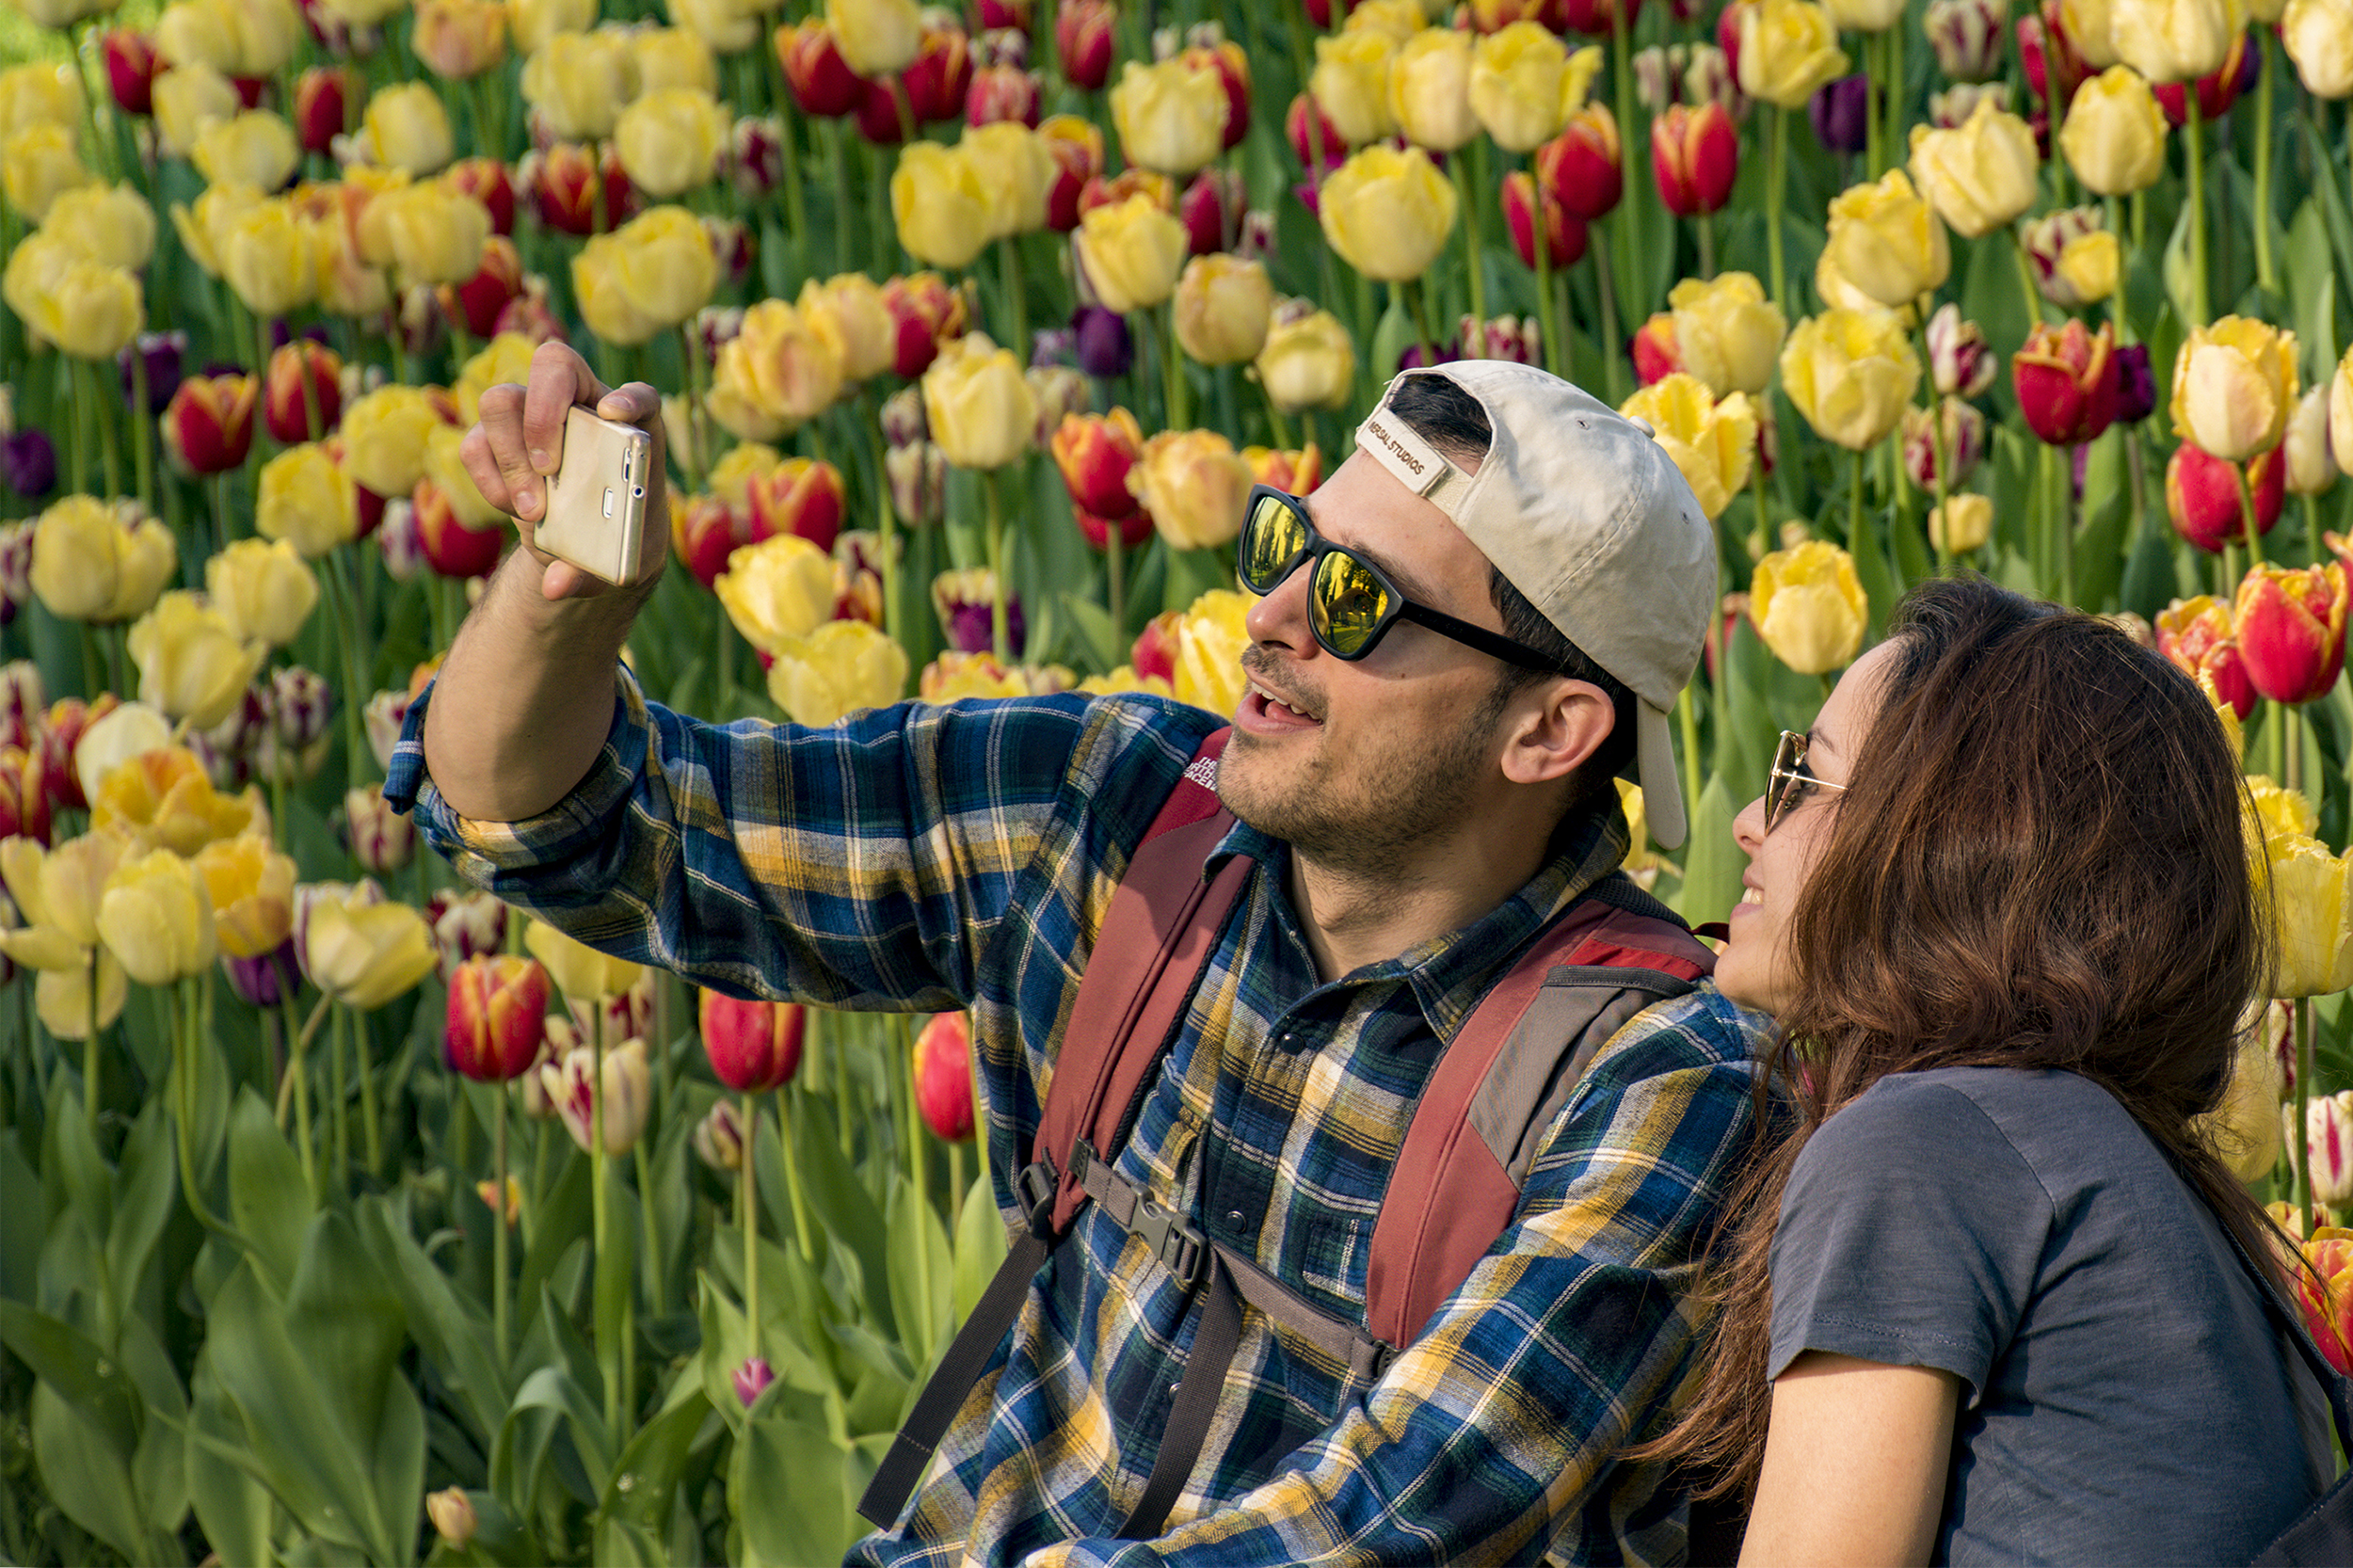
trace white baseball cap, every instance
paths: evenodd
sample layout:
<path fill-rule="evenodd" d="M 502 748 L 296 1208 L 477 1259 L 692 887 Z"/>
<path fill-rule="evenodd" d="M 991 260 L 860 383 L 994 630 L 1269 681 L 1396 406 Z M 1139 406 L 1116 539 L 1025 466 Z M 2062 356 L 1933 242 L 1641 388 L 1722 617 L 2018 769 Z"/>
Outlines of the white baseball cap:
<path fill-rule="evenodd" d="M 1642 788 L 1650 835 L 1662 848 L 1679 847 L 1688 831 L 1668 713 L 1696 667 L 1719 597 L 1714 533 L 1684 476 L 1644 422 L 1624 418 L 1582 390 L 1540 369 L 1512 361 L 1476 360 L 1409 371 L 1394 378 L 1356 433 L 1356 443 L 1411 490 L 1436 504 L 1507 579 L 1577 647 L 1636 696 L 1636 780 Z M 1478 402 L 1487 415 L 1493 437 L 1474 473 L 1458 468 L 1388 409 L 1397 389 L 1411 376 L 1442 376 Z"/>

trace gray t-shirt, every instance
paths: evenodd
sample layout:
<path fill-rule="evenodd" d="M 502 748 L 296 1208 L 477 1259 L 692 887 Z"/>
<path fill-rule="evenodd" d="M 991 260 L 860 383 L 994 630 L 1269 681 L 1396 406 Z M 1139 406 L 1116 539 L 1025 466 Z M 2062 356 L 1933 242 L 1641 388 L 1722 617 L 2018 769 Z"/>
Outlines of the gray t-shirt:
<path fill-rule="evenodd" d="M 2312 1503 L 2332 1472 L 2326 1396 L 2275 1328 L 2219 1223 L 2119 1103 L 2097 1084 L 2068 1072 L 1961 1068 L 1886 1077 L 1827 1121 L 1798 1157 L 1772 1249 L 1771 1377 L 1809 1348 L 1886 1364 L 1944 1368 L 1965 1381 L 1934 1560 L 1953 1563 L 2246 1564 Z"/>

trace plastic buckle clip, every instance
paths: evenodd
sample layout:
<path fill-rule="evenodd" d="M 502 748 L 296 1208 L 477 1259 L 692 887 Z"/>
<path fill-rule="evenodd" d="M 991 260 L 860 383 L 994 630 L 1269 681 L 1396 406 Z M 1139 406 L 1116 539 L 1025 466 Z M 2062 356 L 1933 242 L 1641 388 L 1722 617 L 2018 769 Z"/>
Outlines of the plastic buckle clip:
<path fill-rule="evenodd" d="M 1200 1232 L 1182 1216 L 1145 1197 L 1138 1203 L 1129 1231 L 1141 1239 L 1188 1292 L 1201 1284 L 1209 1252 Z"/>
<path fill-rule="evenodd" d="M 1049 1159 L 1042 1159 L 1023 1168 L 1016 1178 L 1016 1192 L 1023 1207 L 1029 1227 L 1032 1235 L 1042 1239 L 1050 1239 L 1052 1212 L 1059 1189 L 1059 1177 Z"/>

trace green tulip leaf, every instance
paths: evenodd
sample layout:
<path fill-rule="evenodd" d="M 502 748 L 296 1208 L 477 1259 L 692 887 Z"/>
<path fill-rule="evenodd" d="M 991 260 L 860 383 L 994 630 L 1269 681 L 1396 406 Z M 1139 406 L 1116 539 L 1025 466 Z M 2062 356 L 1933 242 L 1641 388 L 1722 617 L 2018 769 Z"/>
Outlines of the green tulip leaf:
<path fill-rule="evenodd" d="M 45 1378 L 33 1389 L 30 1422 L 34 1456 L 44 1486 L 66 1516 L 135 1563 L 184 1562 L 184 1557 L 145 1527 L 128 1457 L 115 1447 L 115 1435 L 61 1397 Z"/>
<path fill-rule="evenodd" d="M 933 1204 L 901 1174 L 893 1173 L 887 1222 L 892 1309 L 914 1365 L 928 1366 L 939 1343 L 951 1309 L 953 1262 L 945 1229 Z"/>
<path fill-rule="evenodd" d="M 730 1464 L 730 1500 L 744 1528 L 744 1568 L 796 1568 L 838 1560 L 856 1535 L 841 1451 L 828 1432 L 790 1418 L 773 1417 L 752 1422 Z"/>
<path fill-rule="evenodd" d="M 105 1235 L 105 1267 L 123 1301 L 135 1294 L 174 1210 L 178 1195 L 176 1156 L 170 1125 L 160 1105 L 152 1103 L 135 1124 L 123 1146 L 115 1176 L 112 1222 Z"/>
<path fill-rule="evenodd" d="M 656 1535 L 666 1526 L 688 1456 L 712 1408 L 700 1386 L 688 1380 L 684 1393 L 637 1432 L 623 1450 L 603 1491 L 602 1516 L 640 1527 Z"/>
<path fill-rule="evenodd" d="M 308 1188 L 300 1163 L 261 1096 L 249 1087 L 240 1089 L 231 1114 L 229 1136 L 229 1192 L 232 1222 L 251 1245 L 265 1282 L 280 1294 L 289 1289 L 300 1258 L 311 1214 Z"/>
<path fill-rule="evenodd" d="M 0 1301 L 29 1302 L 34 1299 L 39 1278 L 43 1227 L 33 1218 L 47 1212 L 42 1183 L 21 1153 L 16 1129 L 0 1130 L 0 1213 L 17 1217 L 9 1224 L 0 1226 Z"/>
<path fill-rule="evenodd" d="M 526 1379 L 518 1392 L 508 1416 L 536 1408 L 557 1412 L 568 1421 L 593 1493 L 602 1494 L 613 1469 L 611 1438 L 600 1413 L 579 1384 L 560 1368 L 546 1366 Z"/>
<path fill-rule="evenodd" d="M 965 1198 L 957 1225 L 952 1294 L 952 1320 L 958 1325 L 971 1313 L 1009 1250 L 1004 1221 L 997 1207 L 986 1172 L 976 1177 Z"/>
<path fill-rule="evenodd" d="M 827 1107 L 812 1097 L 786 1096 L 786 1101 L 795 1101 L 796 1136 L 794 1144 L 805 1192 L 818 1227 L 840 1245 L 831 1249 L 853 1256 L 858 1272 L 863 1304 L 879 1334 L 895 1336 L 899 1330 L 890 1297 L 885 1218 L 858 1176 L 842 1158 Z M 770 1213 L 780 1215 L 791 1212 L 789 1203 L 771 1206 Z M 762 1200 L 769 1200 L 768 1182 L 762 1180 Z M 779 1142 L 763 1138 L 762 1147 Z"/>
<path fill-rule="evenodd" d="M 125 1464 L 137 1447 L 143 1424 L 143 1402 L 123 1364 L 70 1325 L 14 1302 L 0 1302 L 0 1340 L 98 1434 Z"/>
<path fill-rule="evenodd" d="M 200 1356 L 193 1383 L 185 1462 L 188 1489 L 198 1523 L 225 1563 L 260 1563 L 268 1561 L 274 1507 L 268 1488 L 227 1454 L 244 1454 L 250 1446 L 241 1416 L 217 1386 L 207 1357 Z"/>
<path fill-rule="evenodd" d="M 402 1303 L 408 1331 L 427 1360 L 448 1380 L 477 1441 L 486 1444 L 504 1418 L 510 1387 L 501 1374 L 488 1315 L 478 1301 L 460 1292 L 417 1244 L 384 1199 L 364 1200 L 355 1209 L 363 1241 Z"/>
<path fill-rule="evenodd" d="M 1741 877 L 1748 862 L 1734 838 L 1733 824 L 1737 809 L 1721 774 L 1709 778 L 1690 817 L 1685 857 L 1684 878 L 1677 907 L 1684 919 L 1692 925 L 1724 920 L 1742 895 Z"/>

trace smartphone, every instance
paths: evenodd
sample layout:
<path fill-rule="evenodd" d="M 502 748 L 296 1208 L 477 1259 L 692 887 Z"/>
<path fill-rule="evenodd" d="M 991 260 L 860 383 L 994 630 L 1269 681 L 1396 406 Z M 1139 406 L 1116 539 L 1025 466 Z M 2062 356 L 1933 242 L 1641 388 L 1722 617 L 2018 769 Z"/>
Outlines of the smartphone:
<path fill-rule="evenodd" d="M 559 469 L 548 481 L 546 515 L 534 533 L 536 547 L 608 583 L 626 586 L 643 580 L 649 471 L 653 459 L 650 435 L 632 425 L 600 418 L 588 407 L 576 405 L 568 410 Z"/>

